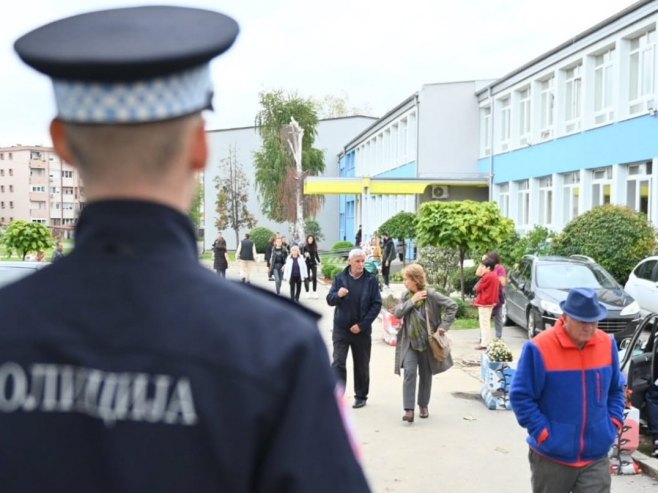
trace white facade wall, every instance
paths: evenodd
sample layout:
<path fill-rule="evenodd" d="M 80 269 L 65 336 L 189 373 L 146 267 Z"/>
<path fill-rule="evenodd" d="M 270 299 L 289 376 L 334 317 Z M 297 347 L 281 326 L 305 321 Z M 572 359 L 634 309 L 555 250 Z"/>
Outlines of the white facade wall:
<path fill-rule="evenodd" d="M 204 248 L 209 249 L 217 235 L 215 206 L 216 192 L 214 179 L 219 173 L 219 162 L 227 157 L 229 146 L 235 146 L 237 159 L 241 163 L 250 183 L 248 206 L 257 219 L 257 226 L 262 226 L 285 235 L 290 235 L 289 225 L 268 220 L 261 212 L 261 205 L 256 192 L 254 182 L 255 172 L 253 154 L 260 149 L 261 140 L 255 127 L 208 131 L 210 153 L 206 172 L 204 176 L 205 193 L 204 198 Z M 369 117 L 356 116 L 350 117 L 327 119 L 319 122 L 314 146 L 324 151 L 325 171 L 322 176 L 338 176 L 338 156 L 346 142 L 370 125 L 376 119 Z M 321 249 L 330 248 L 333 243 L 339 241 L 338 222 L 338 196 L 326 196 L 324 205 L 316 218 L 325 237 L 320 244 Z M 234 230 L 227 229 L 223 231 L 229 249 L 236 249 L 236 244 Z M 248 230 L 244 228 L 239 234 L 240 240 Z"/>

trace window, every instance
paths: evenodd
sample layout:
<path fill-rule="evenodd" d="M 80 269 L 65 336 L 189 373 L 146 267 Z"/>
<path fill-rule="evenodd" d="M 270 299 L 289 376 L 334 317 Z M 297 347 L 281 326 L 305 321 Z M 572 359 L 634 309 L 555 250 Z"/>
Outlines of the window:
<path fill-rule="evenodd" d="M 46 207 L 46 202 L 44 201 L 30 201 L 30 209 L 45 209 Z"/>
<path fill-rule="evenodd" d="M 527 226 L 529 222 L 529 211 L 530 199 L 529 180 L 523 180 L 518 182 L 517 183 L 518 214 L 518 220 L 517 222 L 519 226 Z"/>
<path fill-rule="evenodd" d="M 504 217 L 509 217 L 509 183 L 499 185 L 499 206 L 501 213 Z"/>
<path fill-rule="evenodd" d="M 592 206 L 594 207 L 611 203 L 612 170 L 611 166 L 592 171 Z"/>
<path fill-rule="evenodd" d="M 554 77 L 539 82 L 540 102 L 540 139 L 546 139 L 552 137 L 554 124 L 554 102 L 555 98 L 554 91 Z"/>
<path fill-rule="evenodd" d="M 407 163 L 407 119 L 403 119 L 400 123 L 400 128 L 399 145 L 400 151 L 401 163 Z"/>
<path fill-rule="evenodd" d="M 62 171 L 62 176 L 65 178 L 72 178 L 73 176 L 73 172 L 71 171 Z"/>
<path fill-rule="evenodd" d="M 614 68 L 613 61 L 615 50 L 612 48 L 607 51 L 594 57 L 594 124 L 601 124 L 606 123 L 612 120 L 614 116 L 613 103 L 613 95 L 614 91 L 613 82 L 613 72 Z"/>
<path fill-rule="evenodd" d="M 581 75 L 582 63 L 571 68 L 565 70 L 565 130 L 567 133 L 576 131 L 580 129 L 581 107 L 581 95 L 582 79 Z"/>
<path fill-rule="evenodd" d="M 658 261 L 654 260 L 647 260 L 639 265 L 634 272 L 636 276 L 640 279 L 656 282 L 657 280 L 658 270 L 654 276 L 654 270 L 658 266 Z"/>
<path fill-rule="evenodd" d="M 635 38 L 630 40 L 629 65 L 629 110 L 631 115 L 636 114 L 645 110 L 645 102 L 654 96 L 655 62 L 655 30 L 650 30 Z"/>
<path fill-rule="evenodd" d="M 639 164 L 633 164 L 628 166 L 627 192 L 627 206 L 630 208 L 647 215 L 650 221 L 651 219 L 649 212 L 650 208 L 649 206 L 652 199 L 650 189 L 652 170 L 652 162 L 648 162 Z"/>
<path fill-rule="evenodd" d="M 42 156 L 41 152 L 37 151 L 31 151 L 30 154 L 30 159 L 33 160 L 42 160 Z"/>
<path fill-rule="evenodd" d="M 13 176 L 13 169 L 11 168 L 9 168 L 9 176 Z"/>
<path fill-rule="evenodd" d="M 509 146 L 509 142 L 511 138 L 511 106 L 510 99 L 509 97 L 500 101 L 501 123 L 500 130 L 501 150 L 506 151 Z"/>
<path fill-rule="evenodd" d="M 0 176 L 4 176 L 5 174 L 5 173 L 4 169 L 0 169 Z"/>
<path fill-rule="evenodd" d="M 544 226 L 548 226 L 552 224 L 553 194 L 553 180 L 552 176 L 547 176 L 539 179 L 539 204 L 540 224 Z"/>
<path fill-rule="evenodd" d="M 9 201 L 9 208 L 11 209 L 15 208 L 14 207 L 13 201 Z"/>
<path fill-rule="evenodd" d="M 30 168 L 30 176 L 45 176 L 45 171 L 44 169 L 36 168 Z"/>
<path fill-rule="evenodd" d="M 14 191 L 14 189 L 13 185 L 10 184 L 9 187 L 9 191 L 10 193 Z"/>
<path fill-rule="evenodd" d="M 4 160 L 4 153 L 0 153 L 0 160 Z"/>
<path fill-rule="evenodd" d="M 0 203 L 0 208 L 4 209 L 5 207 L 5 203 L 6 202 L 2 201 Z"/>
<path fill-rule="evenodd" d="M 11 160 L 13 159 L 13 155 L 10 151 L 8 154 L 8 159 Z"/>
<path fill-rule="evenodd" d="M 73 210 L 74 208 L 74 203 L 68 202 L 63 202 L 62 205 L 62 209 L 65 210 Z"/>
<path fill-rule="evenodd" d="M 481 155 L 486 156 L 490 155 L 491 151 L 490 135 L 491 131 L 491 107 L 484 107 L 480 109 L 481 121 L 481 128 L 480 132 L 481 140 Z"/>
<path fill-rule="evenodd" d="M 34 192 L 42 192 L 40 193 L 46 192 L 46 187 L 43 185 L 32 185 L 31 187 L 31 191 Z"/>
<path fill-rule="evenodd" d="M 527 88 L 519 92 L 519 127 L 520 145 L 526 145 L 530 143 L 531 123 L 531 99 L 530 88 Z"/>
<path fill-rule="evenodd" d="M 5 191 L 5 187 L 4 185 L 0 185 L 0 192 L 4 193 Z"/>
<path fill-rule="evenodd" d="M 563 193 L 563 197 L 564 201 L 563 205 L 564 221 L 565 224 L 569 222 L 579 214 L 579 206 L 578 202 L 579 198 L 579 194 L 580 172 L 573 172 L 563 175 L 564 188 Z"/>

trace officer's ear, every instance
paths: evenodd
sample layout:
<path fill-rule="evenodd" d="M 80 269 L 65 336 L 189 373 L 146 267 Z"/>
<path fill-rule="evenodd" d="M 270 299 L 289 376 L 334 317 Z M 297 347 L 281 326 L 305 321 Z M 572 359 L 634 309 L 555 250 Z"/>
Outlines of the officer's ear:
<path fill-rule="evenodd" d="M 75 166 L 73 155 L 67 137 L 65 128 L 61 120 L 54 118 L 51 123 L 49 129 L 54 149 L 57 154 L 62 160 L 71 165 Z"/>
<path fill-rule="evenodd" d="M 205 128 L 205 121 L 200 117 L 195 123 L 191 138 L 190 157 L 190 163 L 194 171 L 200 171 L 205 169 L 208 156 L 207 134 Z"/>

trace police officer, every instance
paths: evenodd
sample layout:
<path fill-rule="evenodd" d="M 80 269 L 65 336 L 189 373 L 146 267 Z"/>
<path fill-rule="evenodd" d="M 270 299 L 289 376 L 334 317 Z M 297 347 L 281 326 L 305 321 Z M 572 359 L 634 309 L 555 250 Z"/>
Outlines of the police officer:
<path fill-rule="evenodd" d="M 62 159 L 78 167 L 83 178 L 88 205 L 80 213 L 73 252 L 45 269 L 0 291 L 0 489 L 4 492 L 28 491 L 143 492 L 273 492 L 359 492 L 369 490 L 342 421 L 325 347 L 313 316 L 246 286 L 224 283 L 198 262 L 194 230 L 185 213 L 195 190 L 195 174 L 204 168 L 207 156 L 206 132 L 199 112 L 209 107 L 212 93 L 208 61 L 230 48 L 239 30 L 234 20 L 214 12 L 187 8 L 150 6 L 89 13 L 51 23 L 25 35 L 14 44 L 19 56 L 29 65 L 53 78 L 58 113 L 50 128 L 54 146 Z"/>

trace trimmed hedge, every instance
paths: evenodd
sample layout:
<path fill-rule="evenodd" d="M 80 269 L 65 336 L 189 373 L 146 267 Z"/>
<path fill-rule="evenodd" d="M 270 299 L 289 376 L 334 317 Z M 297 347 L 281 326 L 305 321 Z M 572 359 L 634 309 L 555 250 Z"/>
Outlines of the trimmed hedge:
<path fill-rule="evenodd" d="M 263 227 L 255 227 L 250 232 L 250 238 L 254 243 L 258 254 L 259 253 L 265 253 L 269 242 L 275 233 L 267 228 Z"/>

